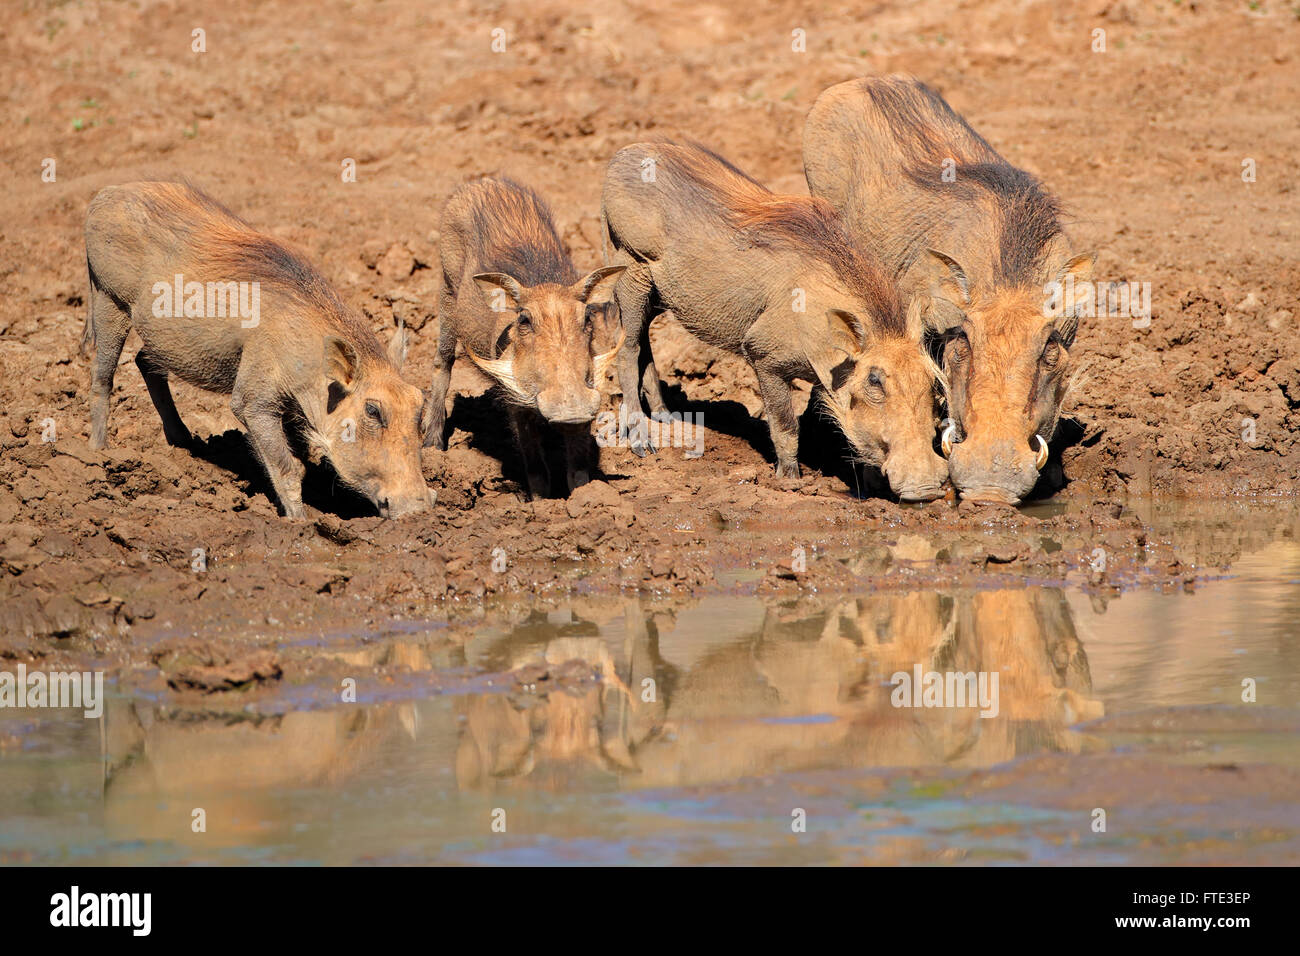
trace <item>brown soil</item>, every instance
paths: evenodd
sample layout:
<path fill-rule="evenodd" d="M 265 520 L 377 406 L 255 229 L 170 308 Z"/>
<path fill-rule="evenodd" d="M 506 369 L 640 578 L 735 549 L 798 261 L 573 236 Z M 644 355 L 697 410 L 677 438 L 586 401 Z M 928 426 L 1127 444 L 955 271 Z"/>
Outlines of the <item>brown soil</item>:
<path fill-rule="evenodd" d="M 588 12 L 545 0 L 518 9 L 454 0 L 448 3 L 444 2 L 27 4 L 2 14 L 0 52 L 6 89 L 0 159 L 10 185 L 0 203 L 0 656 L 28 658 L 91 654 L 148 663 L 188 654 L 174 683 L 200 688 L 275 678 L 276 661 L 215 648 L 142 648 L 199 632 L 252 639 L 313 627 L 367 629 L 401 617 L 475 616 L 486 599 L 506 606 L 573 591 L 684 594 L 728 587 L 784 592 L 1067 577 L 1100 593 L 1136 581 L 1179 587 L 1198 574 L 1121 503 L 1131 494 L 1291 494 L 1300 468 L 1300 346 L 1296 339 L 1300 241 L 1292 160 L 1300 151 L 1300 17 L 1283 3 L 1055 4 L 885 2 L 851 15 L 794 4 L 609 3 Z M 328 472 L 308 476 L 308 522 L 281 520 L 223 397 L 177 385 L 177 406 L 203 444 L 196 454 L 168 447 L 127 345 L 115 390 L 108 452 L 88 450 L 88 363 L 78 355 L 86 284 L 81 228 L 89 198 L 108 183 L 185 176 L 264 229 L 303 248 L 386 336 L 399 318 L 413 331 L 409 377 L 427 386 L 436 336 L 437 215 L 442 201 L 465 177 L 499 170 L 537 187 L 552 203 L 579 269 L 600 265 L 597 213 L 603 164 L 620 146 L 651 134 L 699 138 L 775 188 L 801 191 L 801 119 L 821 89 L 858 74 L 902 70 L 935 84 L 1007 158 L 1041 176 L 1069 204 L 1082 245 L 1098 250 L 1098 276 L 1152 283 L 1153 321 L 1143 330 L 1120 318 L 1084 322 L 1075 354 L 1091 371 L 1056 442 L 1064 472 L 1043 488 L 1075 503 L 1069 513 L 1044 515 L 939 502 L 917 509 L 872 496 L 874 480 L 839 463 L 844 446 L 811 412 L 803 418 L 804 479 L 778 483 L 751 372 L 661 318 L 653 335 L 671 406 L 705 412 L 706 454 L 694 460 L 673 449 L 641 461 L 622 448 L 602 452 L 605 479 L 567 501 L 521 502 L 518 469 L 500 414 L 466 362 L 457 365 L 450 451 L 425 453 L 425 474 L 440 500 L 433 516 L 385 523 L 335 492 Z M 1111 555 L 1105 575 L 1086 570 L 1095 547 Z M 791 53 L 792 29 L 807 30 L 807 54 Z M 206 29 L 207 53 L 191 53 L 191 30 Z M 490 52 L 494 28 L 506 30 L 508 52 Z M 807 572 L 789 570 L 795 547 L 806 549 Z M 343 159 L 356 159 L 357 182 L 341 182 Z M 1092 52 L 1092 31 L 1106 30 L 1107 52 Z M 40 179 L 45 158 L 57 161 L 55 183 Z M 1255 160 L 1256 182 L 1241 181 L 1244 159 Z M 1255 421 L 1255 443 L 1242 441 L 1244 418 Z M 825 555 L 858 553 L 848 566 Z"/>

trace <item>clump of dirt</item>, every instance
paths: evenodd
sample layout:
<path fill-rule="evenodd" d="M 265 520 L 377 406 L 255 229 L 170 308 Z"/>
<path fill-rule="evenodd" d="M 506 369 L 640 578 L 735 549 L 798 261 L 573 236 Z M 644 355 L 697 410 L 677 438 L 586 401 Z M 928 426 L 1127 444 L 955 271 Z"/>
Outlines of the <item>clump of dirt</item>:
<path fill-rule="evenodd" d="M 278 681 L 283 673 L 278 657 L 273 651 L 193 640 L 167 641 L 153 651 L 152 661 L 165 676 L 169 687 L 178 691 L 196 691 L 208 693 L 245 688 L 255 684 Z"/>

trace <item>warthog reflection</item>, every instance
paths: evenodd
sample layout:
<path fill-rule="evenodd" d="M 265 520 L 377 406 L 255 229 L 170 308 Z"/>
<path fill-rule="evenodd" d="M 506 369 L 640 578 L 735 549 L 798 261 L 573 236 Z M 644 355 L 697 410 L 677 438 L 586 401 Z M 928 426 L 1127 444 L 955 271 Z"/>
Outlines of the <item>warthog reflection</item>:
<path fill-rule="evenodd" d="M 636 786 L 695 784 L 794 769 L 940 764 L 990 765 L 1032 751 L 1077 751 L 1081 739 L 1069 726 L 1102 713 L 1101 703 L 1092 699 L 1089 667 L 1063 594 L 1055 589 L 1012 591 L 870 595 L 812 609 L 803 604 L 769 607 L 757 629 L 714 646 L 685 668 L 659 655 L 660 622 L 628 605 L 623 648 L 614 649 L 602 638 L 562 639 L 539 649 L 533 631 L 530 648 L 513 663 L 579 661 L 604 680 L 517 695 L 470 698 L 457 756 L 457 778 L 467 789 L 515 784 L 564 788 L 577 768 L 601 768 Z M 999 709 L 994 719 L 980 718 L 978 707 L 905 709 L 892 705 L 890 676 L 920 664 L 925 671 L 999 674 Z"/>
<path fill-rule="evenodd" d="M 690 785 L 800 769 L 934 765 L 986 766 L 1031 752 L 1079 750 L 1083 740 L 1070 726 L 1102 713 L 1066 599 L 1057 588 L 1000 591 L 880 593 L 814 605 L 802 600 L 757 608 L 751 600 L 721 610 L 707 601 L 673 615 L 648 611 L 635 599 L 590 602 L 563 615 L 532 614 L 494 637 L 476 641 L 479 653 L 406 642 L 371 645 L 343 656 L 362 672 L 377 663 L 407 671 L 439 671 L 469 663 L 512 673 L 508 686 L 396 703 L 373 702 L 252 719 L 192 715 L 113 700 L 106 721 L 106 816 L 137 816 L 141 799 L 181 807 L 204 807 L 231 843 L 248 840 L 270 818 L 269 803 L 298 787 L 335 787 L 379 773 L 415 772 L 435 786 L 445 777 L 463 790 L 539 789 L 560 791 L 594 787 Z M 923 671 L 999 674 L 997 716 L 981 719 L 978 707 L 899 708 L 891 702 L 891 676 L 920 666 Z M 159 819 L 159 834 L 175 840 L 176 821 Z M 206 846 L 220 845 L 223 838 L 209 831 Z"/>

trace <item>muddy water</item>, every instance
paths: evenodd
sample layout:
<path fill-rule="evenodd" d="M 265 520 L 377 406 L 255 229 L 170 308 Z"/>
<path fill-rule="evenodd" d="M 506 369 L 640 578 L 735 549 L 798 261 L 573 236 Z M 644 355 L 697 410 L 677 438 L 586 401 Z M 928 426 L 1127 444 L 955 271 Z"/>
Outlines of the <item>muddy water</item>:
<path fill-rule="evenodd" d="M 280 651 L 332 661 L 330 677 L 287 686 L 250 704 L 223 693 L 180 708 L 167 692 L 124 691 L 132 681 L 111 682 L 105 715 L 94 721 L 67 711 L 0 710 L 0 861 L 52 863 L 665 863 L 1300 862 L 1300 546 L 1292 537 L 1294 505 L 1144 505 L 1143 518 L 1201 577 L 1176 593 L 1097 591 L 1072 580 L 1063 586 L 907 590 L 782 600 L 738 592 L 660 608 L 633 598 L 589 599 L 482 621 L 468 641 L 450 640 L 445 626 L 397 624 L 383 636 L 329 635 L 285 641 Z M 973 699 L 957 699 L 957 684 L 903 697 L 898 675 L 975 674 Z M 356 702 L 341 702 L 339 673 L 355 673 Z"/>

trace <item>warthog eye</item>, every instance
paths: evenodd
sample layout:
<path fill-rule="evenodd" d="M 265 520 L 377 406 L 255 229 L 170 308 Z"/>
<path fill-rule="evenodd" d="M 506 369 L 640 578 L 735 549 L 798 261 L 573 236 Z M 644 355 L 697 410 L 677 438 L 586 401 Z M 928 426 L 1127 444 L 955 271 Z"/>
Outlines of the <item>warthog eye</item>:
<path fill-rule="evenodd" d="M 1047 343 L 1042 354 L 1041 360 L 1044 367 L 1050 370 L 1055 368 L 1059 362 L 1061 354 L 1061 346 L 1059 341 L 1053 336 Z"/>
<path fill-rule="evenodd" d="M 531 332 L 533 327 L 531 314 L 525 310 L 521 310 L 518 314 L 517 323 L 518 327 L 521 332 Z"/>
<path fill-rule="evenodd" d="M 867 377 L 867 385 L 871 391 L 878 393 L 881 398 L 885 393 L 884 375 L 878 368 L 872 368 Z"/>
<path fill-rule="evenodd" d="M 366 415 L 381 428 L 385 427 L 386 423 L 381 406 L 377 403 L 373 401 L 367 401 L 365 407 Z"/>

